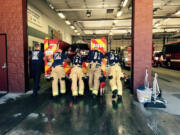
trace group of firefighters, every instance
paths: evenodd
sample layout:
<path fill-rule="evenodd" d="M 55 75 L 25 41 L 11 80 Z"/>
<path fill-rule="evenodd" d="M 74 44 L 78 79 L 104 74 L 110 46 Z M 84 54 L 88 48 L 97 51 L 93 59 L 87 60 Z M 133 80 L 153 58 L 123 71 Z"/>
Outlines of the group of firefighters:
<path fill-rule="evenodd" d="M 85 58 L 81 56 L 80 50 L 77 50 L 75 56 L 71 59 L 72 67 L 71 72 L 68 78 L 72 83 L 71 87 L 72 93 L 73 98 L 76 99 L 78 95 L 79 96 L 83 96 L 85 91 L 84 88 L 84 82 L 85 78 L 88 78 L 89 90 L 90 90 L 93 97 L 94 98 L 96 98 L 100 89 L 100 93 L 102 96 L 104 89 L 105 85 L 106 77 L 102 72 L 101 68 L 102 60 L 103 58 L 107 58 L 109 66 L 109 70 L 108 75 L 109 82 L 112 92 L 112 97 L 113 99 L 117 98 L 117 100 L 121 102 L 122 100 L 122 85 L 121 80 L 124 76 L 121 69 L 118 56 L 114 50 L 109 51 L 105 54 L 102 53 L 98 50 L 90 50 L 88 54 L 88 58 L 85 59 Z M 61 95 L 66 93 L 66 89 L 65 80 L 67 76 L 66 77 L 65 71 L 63 66 L 63 62 L 67 62 L 68 58 L 67 56 L 59 47 L 56 52 L 56 53 L 53 54 L 53 60 L 51 76 L 52 80 L 52 92 L 54 97 L 58 96 L 59 95 L 58 84 L 59 81 L 60 85 L 60 91 Z M 43 54 L 40 50 L 40 45 L 36 44 L 35 47 L 34 51 L 32 51 L 32 58 L 31 71 L 34 79 L 34 83 L 33 94 L 36 95 L 39 88 L 39 84 L 41 71 L 41 66 L 43 59 L 46 59 Z M 88 68 L 87 75 L 84 74 L 82 68 L 82 63 L 88 61 Z"/>

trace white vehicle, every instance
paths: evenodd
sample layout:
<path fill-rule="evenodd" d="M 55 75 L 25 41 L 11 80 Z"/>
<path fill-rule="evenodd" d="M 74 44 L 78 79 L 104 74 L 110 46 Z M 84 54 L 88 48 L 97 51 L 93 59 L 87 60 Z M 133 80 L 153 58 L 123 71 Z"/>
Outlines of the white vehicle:
<path fill-rule="evenodd" d="M 131 47 L 127 47 L 123 50 L 122 55 L 122 63 L 123 67 L 131 67 Z"/>

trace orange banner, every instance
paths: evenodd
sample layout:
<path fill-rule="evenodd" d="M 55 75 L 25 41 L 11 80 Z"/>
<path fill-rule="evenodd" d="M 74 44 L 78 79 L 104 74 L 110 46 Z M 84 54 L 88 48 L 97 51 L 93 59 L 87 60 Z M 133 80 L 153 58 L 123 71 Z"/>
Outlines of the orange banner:
<path fill-rule="evenodd" d="M 100 38 L 102 39 L 91 39 L 91 50 L 97 50 L 103 53 L 104 54 L 105 54 L 107 49 L 106 40 L 105 38 Z"/>
<path fill-rule="evenodd" d="M 46 38 L 44 41 L 44 46 L 45 62 L 45 78 L 47 78 L 47 79 L 51 77 L 50 74 L 51 76 L 51 71 L 52 65 L 54 61 L 53 60 L 53 54 L 57 52 L 58 45 L 62 50 L 64 50 L 70 45 L 60 40 L 56 39 L 50 39 Z M 64 62 L 63 65 L 66 75 L 70 74 L 72 66 L 72 65 L 67 64 L 69 63 Z"/>
<path fill-rule="evenodd" d="M 54 40 L 46 39 L 44 41 L 44 47 L 45 61 L 45 78 L 50 78 L 51 71 L 51 67 L 53 63 L 53 55 L 57 50 L 58 45 L 59 41 L 58 40 Z"/>

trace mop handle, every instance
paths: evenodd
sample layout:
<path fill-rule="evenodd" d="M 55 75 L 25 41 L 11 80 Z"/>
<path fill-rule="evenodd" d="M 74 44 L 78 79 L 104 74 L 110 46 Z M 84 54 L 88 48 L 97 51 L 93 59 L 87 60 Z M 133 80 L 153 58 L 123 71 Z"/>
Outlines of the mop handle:
<path fill-rule="evenodd" d="M 144 82 L 144 86 L 145 88 L 149 88 L 148 73 L 148 70 L 146 68 L 145 78 Z"/>
<path fill-rule="evenodd" d="M 160 92 L 159 90 L 159 86 L 157 81 L 157 77 L 158 77 L 157 73 L 155 73 L 153 84 L 153 89 L 154 99 L 156 99 Z"/>

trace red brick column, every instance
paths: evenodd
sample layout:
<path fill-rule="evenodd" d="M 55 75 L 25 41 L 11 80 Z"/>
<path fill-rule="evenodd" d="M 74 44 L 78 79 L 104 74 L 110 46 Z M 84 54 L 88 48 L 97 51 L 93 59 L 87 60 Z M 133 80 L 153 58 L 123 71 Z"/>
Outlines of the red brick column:
<path fill-rule="evenodd" d="M 27 28 L 27 5 L 26 0 L 0 0 L 0 6 L 1 4 L 0 11 L 0 33 L 6 33 L 7 35 L 7 43 L 8 63 L 8 79 L 9 91 L 12 92 L 24 92 L 27 86 L 27 61 L 28 63 L 27 56 Z"/>
<path fill-rule="evenodd" d="M 133 92 L 136 93 L 136 87 L 139 86 L 143 86 L 144 84 L 145 69 L 147 68 L 149 72 L 149 79 L 151 82 L 151 77 L 152 57 L 152 31 L 153 11 L 153 0 L 133 0 L 133 10 L 132 15 L 133 13 L 132 26 L 132 34 L 133 38 L 132 43 L 132 64 L 133 64 L 132 68 L 132 72 Z"/>

